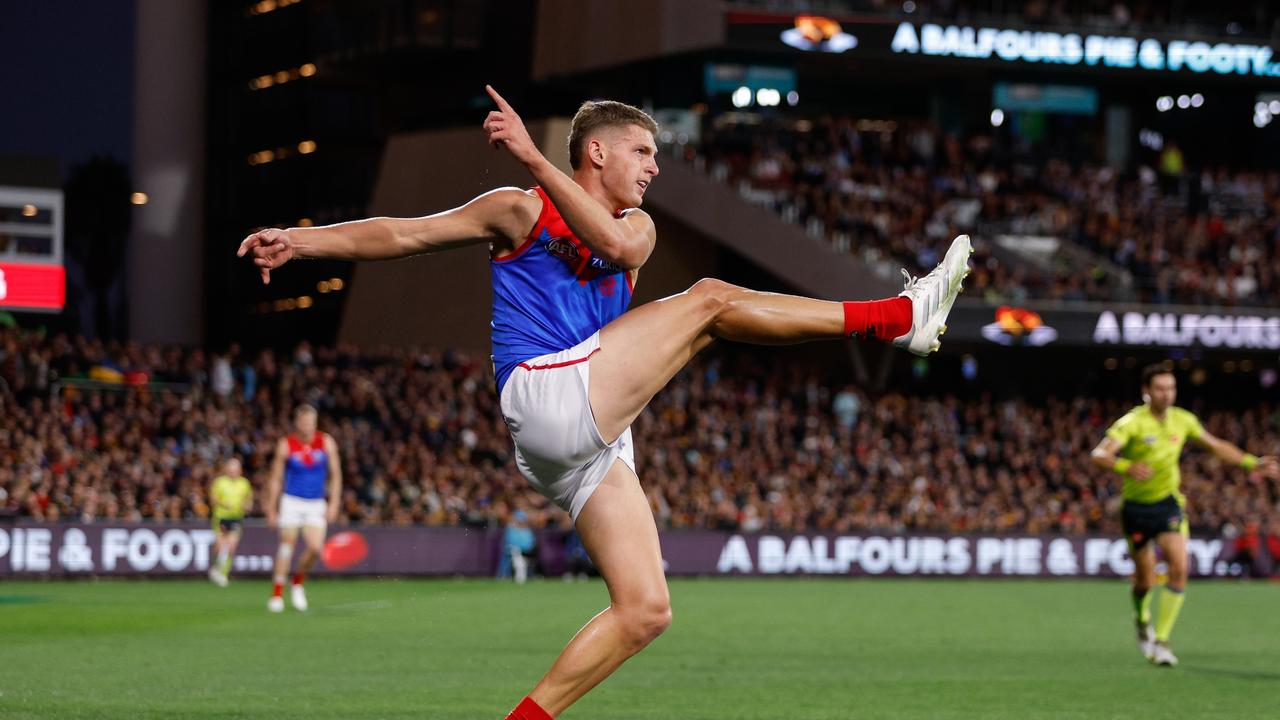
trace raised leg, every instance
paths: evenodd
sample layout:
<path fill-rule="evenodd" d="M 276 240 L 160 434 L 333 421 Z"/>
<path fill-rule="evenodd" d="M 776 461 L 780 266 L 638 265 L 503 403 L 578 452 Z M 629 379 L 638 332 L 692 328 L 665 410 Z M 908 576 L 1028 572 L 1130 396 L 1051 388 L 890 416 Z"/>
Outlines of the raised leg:
<path fill-rule="evenodd" d="M 701 280 L 687 291 L 629 311 L 600 331 L 600 351 L 591 360 L 589 400 L 603 438 L 610 441 L 620 435 L 661 388 L 696 354 L 716 338 L 765 345 L 793 344 L 813 340 L 842 338 L 845 333 L 845 315 L 842 303 L 753 291 L 712 279 Z"/>

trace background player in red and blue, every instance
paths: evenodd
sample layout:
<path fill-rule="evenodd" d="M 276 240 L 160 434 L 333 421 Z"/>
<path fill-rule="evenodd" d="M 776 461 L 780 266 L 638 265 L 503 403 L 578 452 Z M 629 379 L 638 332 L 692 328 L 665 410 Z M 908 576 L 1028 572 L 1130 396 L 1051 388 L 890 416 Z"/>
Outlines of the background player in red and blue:
<path fill-rule="evenodd" d="M 920 279 L 908 278 L 907 289 L 897 297 L 869 302 L 832 302 L 749 290 L 707 278 L 683 293 L 627 311 L 632 288 L 657 239 L 653 221 L 638 206 L 658 172 L 655 121 L 639 109 L 612 101 L 585 102 L 572 120 L 569 143 L 572 178 L 553 166 L 536 148 L 515 111 L 489 87 L 498 108 L 483 123 L 491 144 L 504 148 L 527 167 L 539 187 L 496 189 L 450 211 L 413 219 L 377 218 L 317 228 L 260 231 L 244 239 L 237 254 L 250 255 L 267 283 L 271 272 L 293 257 L 368 260 L 399 258 L 483 243 L 491 248 L 493 356 L 501 408 L 514 442 L 517 464 L 527 481 L 569 513 L 586 548 L 607 585 L 611 603 L 580 630 L 536 686 L 508 717 L 520 720 L 545 720 L 561 713 L 669 627 L 672 616 L 656 525 L 636 472 L 630 426 L 649 401 L 698 352 L 717 338 L 759 344 L 787 344 L 860 335 L 887 341 L 921 355 L 934 351 L 968 267 L 969 238 L 957 237 L 938 268 Z"/>
<path fill-rule="evenodd" d="M 279 547 L 276 554 L 273 576 L 273 591 L 267 607 L 271 612 L 282 612 L 284 608 L 283 589 L 300 531 L 305 547 L 292 578 L 291 601 L 296 610 L 305 611 L 308 605 L 303 582 L 321 553 L 328 523 L 336 520 L 341 494 L 342 478 L 339 454 L 333 438 L 317 429 L 317 411 L 312 406 L 303 404 L 296 409 L 294 415 L 294 432 L 278 441 L 268 482 L 265 506 L 268 524 L 279 529 Z"/>

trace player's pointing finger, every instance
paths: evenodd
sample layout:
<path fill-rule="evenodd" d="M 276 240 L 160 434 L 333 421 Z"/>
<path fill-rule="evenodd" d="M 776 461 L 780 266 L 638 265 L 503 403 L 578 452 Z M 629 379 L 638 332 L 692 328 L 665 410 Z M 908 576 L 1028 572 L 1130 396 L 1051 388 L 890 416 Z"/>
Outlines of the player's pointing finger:
<path fill-rule="evenodd" d="M 485 87 L 487 92 L 502 112 L 514 112 L 513 108 L 498 93 L 492 86 L 486 85 Z"/>

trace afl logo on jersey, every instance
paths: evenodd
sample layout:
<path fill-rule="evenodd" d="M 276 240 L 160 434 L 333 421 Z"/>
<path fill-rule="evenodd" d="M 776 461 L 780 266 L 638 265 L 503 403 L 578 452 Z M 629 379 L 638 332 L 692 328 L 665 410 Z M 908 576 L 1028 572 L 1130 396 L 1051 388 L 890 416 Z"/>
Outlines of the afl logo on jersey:
<path fill-rule="evenodd" d="M 546 248 L 547 252 L 553 256 L 571 263 L 575 265 L 580 257 L 578 249 L 568 238 L 552 238 L 547 241 Z"/>
<path fill-rule="evenodd" d="M 605 275 L 622 272 L 622 268 L 612 263 L 592 255 L 589 249 L 585 248 L 577 241 L 571 237 L 552 238 L 548 236 L 545 247 L 547 253 L 565 263 L 570 271 L 581 284 L 585 284 Z M 605 292 L 606 296 L 613 292 Z"/>

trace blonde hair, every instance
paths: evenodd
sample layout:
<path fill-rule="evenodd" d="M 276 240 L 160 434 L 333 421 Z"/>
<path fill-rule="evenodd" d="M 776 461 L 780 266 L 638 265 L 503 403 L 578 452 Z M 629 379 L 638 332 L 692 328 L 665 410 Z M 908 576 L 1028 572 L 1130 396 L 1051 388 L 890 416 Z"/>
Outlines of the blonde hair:
<path fill-rule="evenodd" d="M 569 159 L 571 167 L 576 170 L 581 166 L 587 137 L 594 132 L 604 128 L 634 125 L 641 127 L 656 135 L 658 130 L 658 125 L 652 117 L 639 108 L 618 101 L 601 100 L 584 102 L 572 118 L 568 140 Z"/>

